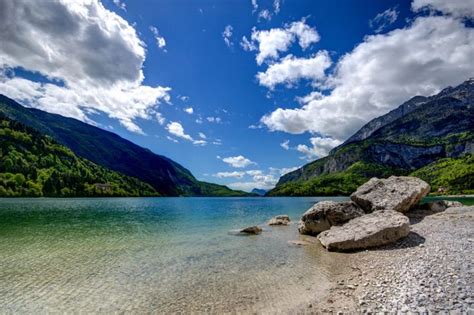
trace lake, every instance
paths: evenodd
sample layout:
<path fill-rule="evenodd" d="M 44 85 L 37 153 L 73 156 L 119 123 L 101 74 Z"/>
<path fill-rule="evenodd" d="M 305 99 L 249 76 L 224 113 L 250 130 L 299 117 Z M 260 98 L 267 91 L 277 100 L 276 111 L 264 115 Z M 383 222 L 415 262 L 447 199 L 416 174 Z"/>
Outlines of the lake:
<path fill-rule="evenodd" d="M 265 311 L 288 310 L 315 297 L 326 289 L 332 272 L 338 272 L 336 254 L 328 253 L 318 245 L 301 247 L 289 244 L 289 240 L 306 239 L 297 233 L 297 223 L 287 227 L 266 227 L 260 236 L 239 236 L 232 234 L 233 230 L 255 224 L 263 225 L 272 217 L 279 214 L 288 214 L 294 223 L 310 207 L 319 200 L 346 200 L 346 197 L 309 197 L 305 198 L 154 198 L 0 199 L 0 312 L 109 312 L 194 312 Z"/>

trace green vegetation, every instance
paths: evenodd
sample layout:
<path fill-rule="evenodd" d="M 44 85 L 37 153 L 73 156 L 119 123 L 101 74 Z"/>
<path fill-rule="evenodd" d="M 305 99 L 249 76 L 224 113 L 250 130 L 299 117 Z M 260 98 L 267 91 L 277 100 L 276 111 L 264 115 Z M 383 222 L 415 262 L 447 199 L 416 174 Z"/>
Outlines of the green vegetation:
<path fill-rule="evenodd" d="M 156 192 L 163 196 L 240 196 L 253 195 L 240 191 L 234 191 L 224 186 L 198 181 L 190 171 L 167 157 L 156 154 L 150 150 L 139 146 L 115 134 L 73 119 L 31 108 L 24 107 L 13 100 L 0 94 L 0 112 L 12 120 L 17 121 L 41 133 L 50 137 L 56 142 L 70 149 L 76 156 L 84 158 L 107 169 L 138 179 L 142 182 L 150 184 Z"/>
<path fill-rule="evenodd" d="M 243 191 L 237 190 L 233 190 L 227 187 L 227 186 L 210 183 L 204 182 L 198 182 L 199 188 L 199 195 L 202 196 L 218 196 L 235 197 L 252 196 L 256 196 L 256 194 L 248 193 Z"/>
<path fill-rule="evenodd" d="M 267 194 L 269 196 L 321 196 L 348 195 L 355 191 L 357 187 L 361 185 L 372 177 L 387 177 L 394 174 L 403 175 L 404 171 L 389 168 L 378 164 L 359 161 L 353 164 L 344 171 L 317 176 L 305 181 L 290 182 L 279 185 Z"/>
<path fill-rule="evenodd" d="M 409 175 L 418 177 L 428 182 L 431 186 L 431 191 L 435 194 L 474 194 L 474 157 L 471 153 L 459 158 L 447 158 L 441 159 L 417 170 Z M 445 191 L 437 192 L 441 189 L 445 188 Z"/>
<path fill-rule="evenodd" d="M 22 196 L 35 197 L 46 196 L 59 197 L 82 196 L 154 196 L 159 195 L 151 186 L 136 179 L 107 169 L 82 158 L 77 157 L 71 150 L 57 143 L 50 138 L 39 133 L 33 129 L 27 127 L 0 114 L 0 197 L 18 197 Z"/>

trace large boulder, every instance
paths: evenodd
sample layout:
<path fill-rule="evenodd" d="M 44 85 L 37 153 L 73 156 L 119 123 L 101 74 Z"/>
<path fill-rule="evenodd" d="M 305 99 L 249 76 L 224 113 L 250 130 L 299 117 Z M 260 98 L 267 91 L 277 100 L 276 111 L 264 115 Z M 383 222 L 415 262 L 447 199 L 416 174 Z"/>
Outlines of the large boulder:
<path fill-rule="evenodd" d="M 291 221 L 288 215 L 280 215 L 273 217 L 268 223 L 268 225 L 286 225 L 290 224 Z"/>
<path fill-rule="evenodd" d="M 356 218 L 341 226 L 334 226 L 330 229 L 321 233 L 318 238 L 322 245 L 329 250 L 342 251 L 362 249 L 379 246 L 392 243 L 408 235 L 410 231 L 409 219 L 399 212 L 391 210 L 381 210 Z"/>
<path fill-rule="evenodd" d="M 382 210 L 393 210 L 401 212 L 406 212 L 415 205 L 425 196 L 429 193 L 430 187 L 427 183 L 420 179 L 415 177 L 399 176 L 392 176 L 386 179 L 373 178 L 361 186 L 351 195 L 351 199 L 367 212 Z"/>
<path fill-rule="evenodd" d="M 304 213 L 300 220 L 298 229 L 301 234 L 316 235 L 330 228 L 334 225 L 341 225 L 352 219 L 360 216 L 364 214 L 364 211 L 353 202 L 344 202 L 322 201 L 317 203 L 311 208 Z"/>

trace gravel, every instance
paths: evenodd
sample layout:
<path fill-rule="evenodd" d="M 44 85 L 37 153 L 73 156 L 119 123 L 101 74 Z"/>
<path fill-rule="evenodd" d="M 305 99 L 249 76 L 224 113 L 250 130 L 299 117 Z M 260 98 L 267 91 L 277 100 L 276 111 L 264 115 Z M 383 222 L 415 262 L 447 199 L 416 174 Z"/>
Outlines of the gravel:
<path fill-rule="evenodd" d="M 344 272 L 335 277 L 333 286 L 326 297 L 317 299 L 310 306 L 301 312 L 305 313 L 320 312 L 354 312 L 365 313 L 382 312 L 435 313 L 439 312 L 446 313 L 474 314 L 474 206 L 469 211 L 459 211 L 453 210 L 440 213 L 418 210 L 407 213 L 412 224 L 409 236 L 395 244 L 374 250 L 345 254 L 341 254 L 341 268 L 347 268 L 348 272 Z"/>

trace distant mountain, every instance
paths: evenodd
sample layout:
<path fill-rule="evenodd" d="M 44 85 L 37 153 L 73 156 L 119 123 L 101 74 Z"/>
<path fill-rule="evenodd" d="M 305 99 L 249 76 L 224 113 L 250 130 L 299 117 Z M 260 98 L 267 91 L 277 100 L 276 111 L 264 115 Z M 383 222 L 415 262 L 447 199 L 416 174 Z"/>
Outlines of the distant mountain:
<path fill-rule="evenodd" d="M 0 197 L 18 197 L 22 196 L 35 197 L 47 196 L 52 197 L 103 196 L 155 196 L 160 195 L 148 184 L 144 183 L 137 179 L 107 169 L 85 159 L 77 157 L 71 150 L 57 143 L 49 137 L 41 134 L 35 130 L 27 127 L 18 122 L 9 119 L 0 113 Z"/>
<path fill-rule="evenodd" d="M 186 168 L 166 157 L 154 153 L 148 149 L 139 146 L 113 133 L 90 125 L 77 120 L 31 108 L 24 107 L 6 96 L 0 95 L 0 112 L 10 118 L 51 137 L 59 143 L 70 149 L 77 155 L 104 167 L 138 179 L 149 184 L 159 193 L 164 196 L 244 196 L 249 194 L 244 192 L 232 190 L 225 186 L 198 181 Z"/>
<path fill-rule="evenodd" d="M 250 192 L 259 196 L 264 196 L 267 192 L 267 190 L 255 188 Z"/>
<path fill-rule="evenodd" d="M 305 165 L 297 170 L 282 176 L 274 189 L 266 194 L 271 196 L 288 195 L 320 195 L 349 194 L 370 177 L 408 174 L 420 170 L 417 174 L 425 176 L 436 190 L 437 188 L 436 180 L 428 175 L 429 171 L 443 173 L 439 168 L 443 165 L 450 165 L 451 177 L 463 178 L 462 182 L 447 188 L 450 193 L 474 191 L 473 183 L 474 171 L 471 166 L 459 172 L 459 161 L 473 163 L 469 155 L 474 153 L 474 79 L 470 79 L 456 87 L 450 87 L 431 97 L 416 96 L 392 111 L 369 122 L 340 146 L 332 150 L 328 156 Z M 452 159 L 441 163 L 435 163 L 441 159 Z"/>

